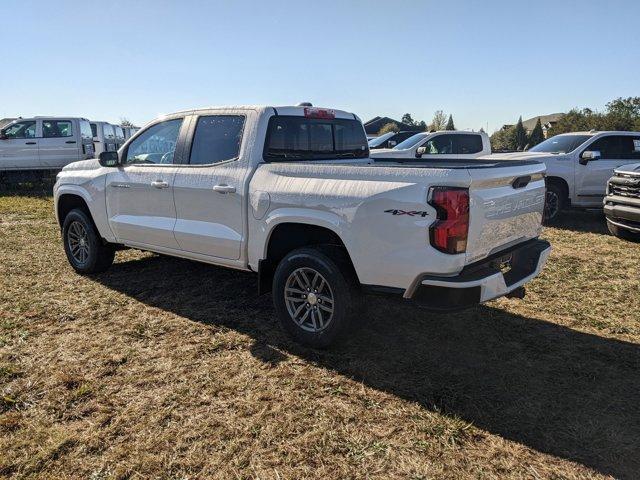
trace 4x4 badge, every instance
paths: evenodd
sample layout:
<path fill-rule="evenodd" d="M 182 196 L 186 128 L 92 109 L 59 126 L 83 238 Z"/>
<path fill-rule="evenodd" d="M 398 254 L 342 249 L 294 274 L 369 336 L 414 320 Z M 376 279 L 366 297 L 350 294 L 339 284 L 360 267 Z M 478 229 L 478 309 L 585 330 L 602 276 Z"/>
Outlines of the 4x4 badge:
<path fill-rule="evenodd" d="M 390 210 L 385 210 L 385 213 L 390 213 L 393 215 L 402 215 L 415 216 L 419 216 L 423 217 L 428 216 L 428 212 L 424 211 L 406 211 L 398 209 L 388 209 Z"/>

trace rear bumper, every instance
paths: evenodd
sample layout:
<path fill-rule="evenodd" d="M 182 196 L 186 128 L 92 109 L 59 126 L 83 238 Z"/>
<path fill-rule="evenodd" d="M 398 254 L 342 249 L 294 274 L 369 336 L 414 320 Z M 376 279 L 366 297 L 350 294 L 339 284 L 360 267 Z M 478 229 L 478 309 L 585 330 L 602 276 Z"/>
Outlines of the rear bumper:
<path fill-rule="evenodd" d="M 432 310 L 445 311 L 461 310 L 506 295 L 520 287 L 538 275 L 544 266 L 551 251 L 551 246 L 547 241 L 539 240 L 532 240 L 495 254 L 478 262 L 467 266 L 455 277 L 424 276 L 420 280 L 417 287 L 409 298 L 413 301 Z"/>

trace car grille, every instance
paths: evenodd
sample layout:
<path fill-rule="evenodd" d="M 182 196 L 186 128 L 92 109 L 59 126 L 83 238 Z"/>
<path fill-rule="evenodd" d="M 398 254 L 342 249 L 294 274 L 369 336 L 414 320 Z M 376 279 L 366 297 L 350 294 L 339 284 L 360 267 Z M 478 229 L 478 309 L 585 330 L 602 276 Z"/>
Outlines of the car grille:
<path fill-rule="evenodd" d="M 622 175 L 618 174 L 610 179 L 609 184 L 609 195 L 611 195 L 623 197 L 636 198 L 640 199 L 640 177 L 627 175 Z"/>

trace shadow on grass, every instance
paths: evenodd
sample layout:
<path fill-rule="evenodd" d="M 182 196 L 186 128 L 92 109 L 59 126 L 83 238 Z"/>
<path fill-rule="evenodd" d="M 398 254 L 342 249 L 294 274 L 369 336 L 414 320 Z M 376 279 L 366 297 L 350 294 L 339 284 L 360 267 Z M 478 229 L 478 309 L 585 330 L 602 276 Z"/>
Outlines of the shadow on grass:
<path fill-rule="evenodd" d="M 295 355 L 372 387 L 421 404 L 424 408 L 458 416 L 483 429 L 537 450 L 575 461 L 619 478 L 637 478 L 640 466 L 640 346 L 579 332 L 548 322 L 527 318 L 489 307 L 481 307 L 458 314 L 436 315 L 405 305 L 394 304 L 378 298 L 371 298 L 369 311 L 361 320 L 362 325 L 351 340 L 328 351 L 314 351 L 297 345 L 284 336 L 275 319 L 269 296 L 256 298 L 256 275 L 171 258 L 150 257 L 145 259 L 115 264 L 110 271 L 94 278 L 98 282 L 147 304 L 204 324 L 224 326 L 251 336 L 255 341 L 251 352 L 264 362 L 277 363 L 288 354 Z"/>
<path fill-rule="evenodd" d="M 606 235 L 610 235 L 607 226 L 605 217 L 602 211 L 597 209 L 592 210 L 572 209 L 568 209 L 560 213 L 560 215 L 548 226 L 555 228 L 577 232 L 602 234 Z"/>

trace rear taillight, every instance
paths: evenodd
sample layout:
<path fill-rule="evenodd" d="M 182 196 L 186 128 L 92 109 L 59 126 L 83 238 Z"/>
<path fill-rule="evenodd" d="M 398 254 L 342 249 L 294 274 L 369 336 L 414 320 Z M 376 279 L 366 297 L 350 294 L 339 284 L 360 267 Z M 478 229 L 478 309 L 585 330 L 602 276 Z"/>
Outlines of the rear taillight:
<path fill-rule="evenodd" d="M 437 220 L 430 228 L 430 240 L 433 247 L 445 253 L 454 254 L 465 253 L 468 235 L 469 217 L 469 192 L 467 188 L 447 187 L 432 187 L 430 190 L 428 203 L 437 210 Z"/>

